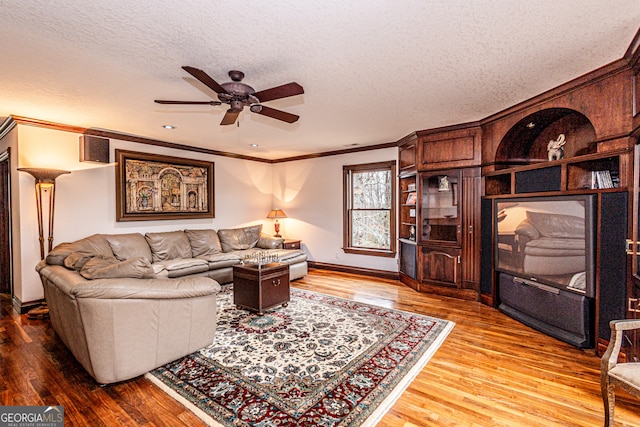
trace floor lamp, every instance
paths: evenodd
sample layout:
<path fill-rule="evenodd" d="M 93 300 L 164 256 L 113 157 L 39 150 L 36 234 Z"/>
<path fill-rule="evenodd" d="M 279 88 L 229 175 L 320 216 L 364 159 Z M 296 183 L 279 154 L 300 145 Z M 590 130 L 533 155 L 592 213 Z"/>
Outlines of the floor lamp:
<path fill-rule="evenodd" d="M 41 260 L 45 258 L 44 232 L 43 225 L 43 193 L 49 192 L 48 215 L 48 248 L 47 253 L 51 251 L 53 247 L 54 217 L 55 201 L 55 180 L 59 175 L 71 173 L 69 171 L 53 169 L 37 168 L 18 168 L 18 170 L 31 174 L 35 179 L 35 189 L 37 213 L 40 252 Z M 48 308 L 45 301 L 43 305 L 29 311 L 28 317 L 34 319 L 41 319 L 48 316 Z"/>

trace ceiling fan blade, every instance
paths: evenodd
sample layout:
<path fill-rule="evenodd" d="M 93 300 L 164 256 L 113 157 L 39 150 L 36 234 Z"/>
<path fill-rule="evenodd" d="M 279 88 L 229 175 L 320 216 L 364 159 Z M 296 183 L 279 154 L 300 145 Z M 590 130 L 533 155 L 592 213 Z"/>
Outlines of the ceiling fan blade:
<path fill-rule="evenodd" d="M 231 110 L 227 110 L 227 111 L 220 124 L 221 125 L 231 125 L 235 123 L 240 112 L 238 111 L 235 112 Z"/>
<path fill-rule="evenodd" d="M 160 100 L 154 100 L 154 102 L 161 104 L 179 104 L 200 105 L 221 105 L 221 102 L 217 101 L 182 101 Z"/>
<path fill-rule="evenodd" d="M 272 100 L 303 94 L 304 90 L 302 86 L 297 83 L 294 82 L 286 84 L 254 93 L 254 95 L 258 98 L 260 102 L 266 102 Z"/>
<path fill-rule="evenodd" d="M 251 107 L 251 111 L 266 116 L 289 123 L 295 123 L 299 118 L 299 116 L 280 110 L 279 110 L 262 105 L 260 105 L 260 109 Z"/>
<path fill-rule="evenodd" d="M 187 66 L 183 66 L 182 68 L 198 80 L 217 93 L 229 93 L 225 89 L 212 78 L 202 70 L 193 67 Z"/>

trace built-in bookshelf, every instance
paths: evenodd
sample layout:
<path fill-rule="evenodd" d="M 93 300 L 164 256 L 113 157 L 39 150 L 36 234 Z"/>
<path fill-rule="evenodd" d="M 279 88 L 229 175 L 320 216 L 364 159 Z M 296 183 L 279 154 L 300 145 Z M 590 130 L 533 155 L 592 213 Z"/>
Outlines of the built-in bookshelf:
<path fill-rule="evenodd" d="M 416 174 L 400 178 L 400 195 L 401 199 L 400 210 L 400 238 L 406 240 L 414 242 L 416 241 L 417 226 L 417 185 Z"/>
<path fill-rule="evenodd" d="M 572 192 L 617 190 L 627 188 L 629 184 L 626 179 L 629 165 L 629 155 L 628 150 L 621 150 L 615 153 L 597 154 L 589 154 L 572 158 L 520 166 L 494 171 L 486 172 L 484 178 L 485 196 L 497 196 L 528 193 L 533 192 Z"/>

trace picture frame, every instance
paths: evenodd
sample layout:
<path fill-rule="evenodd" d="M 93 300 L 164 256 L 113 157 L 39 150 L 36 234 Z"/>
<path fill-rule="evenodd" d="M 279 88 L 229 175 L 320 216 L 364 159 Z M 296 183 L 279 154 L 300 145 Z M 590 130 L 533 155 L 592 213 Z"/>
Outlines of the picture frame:
<path fill-rule="evenodd" d="M 115 150 L 116 166 L 116 221 L 136 221 L 214 218 L 214 163 L 197 160 L 122 150 Z"/>

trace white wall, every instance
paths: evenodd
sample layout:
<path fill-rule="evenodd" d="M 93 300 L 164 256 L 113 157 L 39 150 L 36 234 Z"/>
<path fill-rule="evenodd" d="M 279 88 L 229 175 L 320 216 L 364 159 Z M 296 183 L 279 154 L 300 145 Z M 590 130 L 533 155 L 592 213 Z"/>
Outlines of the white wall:
<path fill-rule="evenodd" d="M 79 134 L 23 125 L 18 125 L 19 152 L 18 167 L 43 167 L 70 170 L 71 174 L 61 176 L 56 180 L 55 223 L 54 245 L 66 241 L 73 241 L 95 233 L 114 233 L 164 231 L 187 228 L 228 228 L 260 223 L 265 224 L 265 229 L 270 232 L 271 222 L 265 218 L 271 207 L 272 168 L 271 164 L 152 146 L 111 139 L 110 144 L 112 162 L 115 148 L 210 161 L 214 162 L 215 218 L 205 219 L 115 222 L 115 163 L 104 165 L 79 162 Z M 34 179 L 27 173 L 19 172 L 19 196 L 20 210 L 12 212 L 21 220 L 19 243 L 21 256 L 20 263 L 13 268 L 22 272 L 21 282 L 14 285 L 14 295 L 24 303 L 43 298 L 42 285 L 33 267 L 40 261 L 36 207 L 34 192 Z M 45 239 L 48 232 L 45 225 Z"/>
<path fill-rule="evenodd" d="M 67 241 L 73 241 L 95 233 L 114 233 L 164 231 L 187 228 L 227 228 L 262 223 L 266 233 L 273 234 L 273 223 L 265 218 L 271 208 L 282 208 L 289 218 L 281 220 L 281 234 L 286 237 L 300 239 L 311 260 L 321 262 L 397 272 L 397 259 L 349 254 L 342 252 L 342 165 L 394 160 L 398 157 L 395 148 L 274 164 L 210 155 L 110 139 L 111 160 L 115 160 L 114 151 L 120 149 L 211 161 L 215 163 L 215 219 L 115 222 L 115 163 L 101 165 L 79 161 L 79 134 L 25 125 L 17 125 L 18 150 L 12 151 L 12 167 L 39 167 L 69 170 L 72 174 L 62 175 L 56 180 L 56 196 L 54 245 Z M 14 172 L 17 184 L 12 198 L 18 201 L 13 208 L 13 226 L 17 228 L 14 249 L 14 296 L 24 303 L 41 299 L 43 295 L 41 283 L 33 267 L 40 261 L 36 208 L 33 177 L 26 172 Z M 15 129 L 0 144 L 6 144 L 9 136 L 15 141 Z M 45 218 L 45 240 L 48 231 Z"/>
<path fill-rule="evenodd" d="M 288 218 L 282 221 L 281 232 L 285 237 L 302 239 L 310 260 L 327 263 L 398 272 L 397 259 L 353 254 L 347 254 L 342 250 L 343 242 L 343 166 L 393 160 L 397 160 L 397 149 L 391 148 L 273 164 L 273 189 L 274 205 L 284 210 Z"/>

